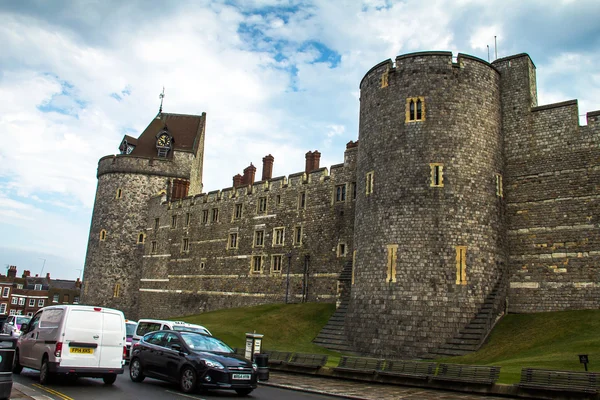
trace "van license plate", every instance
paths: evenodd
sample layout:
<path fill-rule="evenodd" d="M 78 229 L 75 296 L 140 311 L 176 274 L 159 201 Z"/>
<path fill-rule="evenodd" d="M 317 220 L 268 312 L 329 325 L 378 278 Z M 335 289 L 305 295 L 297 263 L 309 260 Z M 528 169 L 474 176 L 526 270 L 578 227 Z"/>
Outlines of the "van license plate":
<path fill-rule="evenodd" d="M 232 377 L 232 379 L 237 380 L 249 380 L 251 379 L 251 375 L 249 374 L 233 374 Z"/>
<path fill-rule="evenodd" d="M 70 353 L 85 354 L 93 354 L 94 351 L 93 348 L 87 348 L 71 347 L 70 349 Z"/>

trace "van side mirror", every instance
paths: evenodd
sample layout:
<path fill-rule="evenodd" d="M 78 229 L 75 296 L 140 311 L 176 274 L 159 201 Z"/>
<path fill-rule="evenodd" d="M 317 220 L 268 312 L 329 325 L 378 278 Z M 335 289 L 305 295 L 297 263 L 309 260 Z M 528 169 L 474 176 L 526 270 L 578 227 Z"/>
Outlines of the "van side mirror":
<path fill-rule="evenodd" d="M 20 329 L 22 333 L 26 333 L 28 331 L 29 325 L 28 323 L 23 323 L 22 325 L 21 323 L 21 327 Z"/>

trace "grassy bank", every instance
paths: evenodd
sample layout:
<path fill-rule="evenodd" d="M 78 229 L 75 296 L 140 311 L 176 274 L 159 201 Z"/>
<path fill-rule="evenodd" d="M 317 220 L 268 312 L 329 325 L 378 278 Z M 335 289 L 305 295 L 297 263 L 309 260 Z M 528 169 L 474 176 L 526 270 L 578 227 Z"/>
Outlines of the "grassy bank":
<path fill-rule="evenodd" d="M 600 373 L 600 310 L 576 311 L 516 315 L 508 315 L 499 322 L 490 336 L 487 344 L 479 351 L 466 356 L 440 359 L 435 361 L 470 364 L 497 365 L 501 367 L 500 383 L 515 383 L 519 381 L 521 367 L 531 367 L 583 371 L 584 367 L 579 362 L 578 354 L 589 354 L 588 370 Z M 329 365 L 336 365 L 340 355 L 315 345 L 311 342 L 326 323 L 334 311 L 334 304 L 278 304 L 223 310 L 179 318 L 186 321 L 204 325 L 215 335 L 234 347 L 243 347 L 246 331 L 264 334 L 263 347 L 269 349 L 313 353 L 323 353 L 331 355 Z"/>

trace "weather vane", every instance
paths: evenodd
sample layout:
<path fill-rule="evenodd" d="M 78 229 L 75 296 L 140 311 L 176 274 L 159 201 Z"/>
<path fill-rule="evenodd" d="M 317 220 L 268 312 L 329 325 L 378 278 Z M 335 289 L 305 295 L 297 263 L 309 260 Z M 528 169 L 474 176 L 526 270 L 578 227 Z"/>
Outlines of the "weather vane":
<path fill-rule="evenodd" d="M 160 116 L 162 112 L 163 100 L 165 96 L 164 90 L 164 86 L 163 85 L 163 89 L 161 94 L 159 94 L 160 102 L 159 114 Z"/>

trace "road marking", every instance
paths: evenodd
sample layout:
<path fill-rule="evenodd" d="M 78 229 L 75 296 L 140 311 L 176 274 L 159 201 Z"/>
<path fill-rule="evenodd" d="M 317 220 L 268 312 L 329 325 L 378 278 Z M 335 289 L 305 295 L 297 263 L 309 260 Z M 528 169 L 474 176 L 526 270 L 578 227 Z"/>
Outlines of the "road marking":
<path fill-rule="evenodd" d="M 198 397 L 185 394 L 179 393 L 181 392 L 176 392 L 168 390 L 165 391 L 168 393 L 169 393 L 184 397 L 200 400 L 207 400 L 204 398 Z"/>
<path fill-rule="evenodd" d="M 42 394 L 38 395 L 36 390 L 25 385 L 21 384 L 17 382 L 13 382 L 13 387 L 18 390 L 22 392 L 24 394 L 34 399 L 35 400 L 54 400 L 50 397 Z"/>
<path fill-rule="evenodd" d="M 49 393 L 57 396 L 64 400 L 75 400 L 62 393 L 49 388 L 39 384 L 33 384 L 32 386 L 36 387 Z"/>

